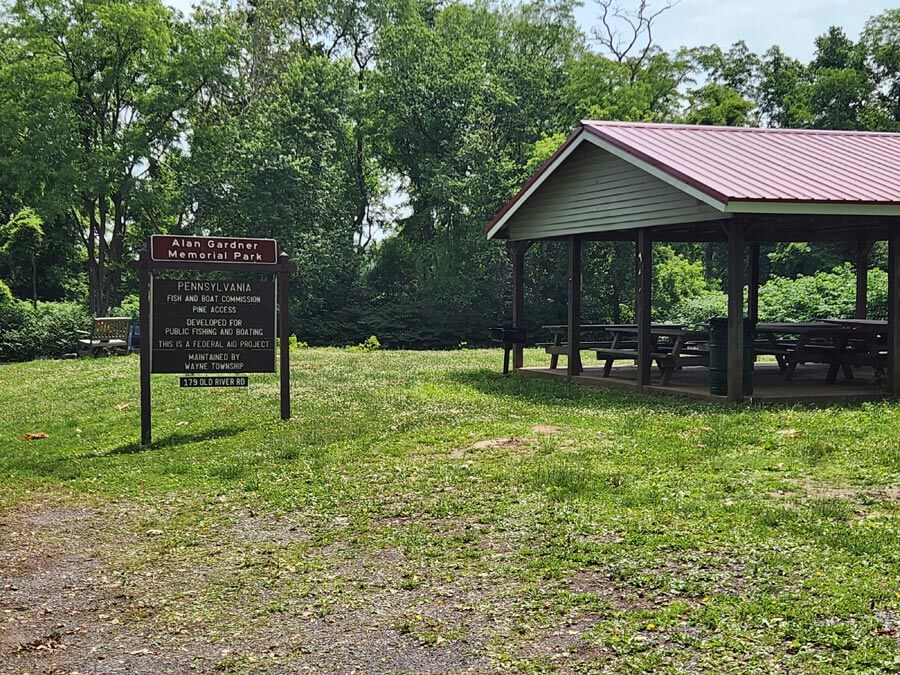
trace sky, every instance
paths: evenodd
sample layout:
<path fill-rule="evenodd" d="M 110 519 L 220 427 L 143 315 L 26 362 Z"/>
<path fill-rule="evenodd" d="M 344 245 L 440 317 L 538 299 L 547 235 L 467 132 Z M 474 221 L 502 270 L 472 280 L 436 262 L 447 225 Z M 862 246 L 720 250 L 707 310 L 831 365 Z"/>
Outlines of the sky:
<path fill-rule="evenodd" d="M 776 43 L 789 55 L 804 61 L 809 60 L 813 55 L 815 39 L 833 25 L 841 26 L 851 39 L 856 39 L 868 18 L 897 5 L 883 0 L 682 0 L 679 4 L 658 18 L 654 31 L 655 42 L 666 51 L 683 46 L 714 44 L 726 47 L 741 39 L 745 40 L 752 51 L 761 53 Z M 587 29 L 597 24 L 598 11 L 596 3 L 589 1 L 577 13 L 580 24 Z M 626 7 L 637 3 L 623 0 L 621 4 Z M 655 6 L 660 7 L 663 0 L 657 0 Z"/>

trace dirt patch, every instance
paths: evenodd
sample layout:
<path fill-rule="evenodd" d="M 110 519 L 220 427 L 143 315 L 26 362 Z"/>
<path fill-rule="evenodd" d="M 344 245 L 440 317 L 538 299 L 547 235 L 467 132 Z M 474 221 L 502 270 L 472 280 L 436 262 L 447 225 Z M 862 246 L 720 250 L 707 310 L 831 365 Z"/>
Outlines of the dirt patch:
<path fill-rule="evenodd" d="M 774 500 L 787 503 L 806 503 L 818 500 L 839 500 L 863 505 L 875 502 L 884 502 L 895 505 L 900 504 L 900 485 L 893 485 L 880 488 L 861 488 L 831 485 L 821 482 L 807 479 L 788 481 L 791 487 L 786 490 L 777 490 L 769 492 L 768 496 Z"/>
<path fill-rule="evenodd" d="M 532 432 L 542 435 L 558 435 L 563 430 L 559 427 L 551 425 L 544 425 L 538 424 L 531 427 Z"/>
<path fill-rule="evenodd" d="M 297 568 L 288 553 L 294 541 L 308 542 L 307 533 L 286 519 L 247 516 L 232 524 L 211 527 L 189 539 L 165 524 L 145 517 L 157 507 L 120 504 L 100 509 L 36 505 L 0 518 L 0 673 L 110 672 L 141 673 L 214 671 L 218 669 L 341 672 L 484 672 L 491 669 L 485 648 L 502 618 L 497 585 L 483 578 L 447 577 L 420 559 L 412 562 L 398 547 L 362 553 L 349 542 L 328 551 L 311 549 L 315 563 L 308 569 Z M 187 542 L 171 547 L 166 538 Z M 204 509 L 231 508 L 217 503 Z"/>
<path fill-rule="evenodd" d="M 232 526 L 228 530 L 227 534 L 241 541 L 252 543 L 267 543 L 279 546 L 286 546 L 309 540 L 309 533 L 303 525 L 288 518 L 253 515 L 246 514 L 237 518 Z"/>
<path fill-rule="evenodd" d="M 609 603 L 614 610 L 636 611 L 653 609 L 666 603 L 666 599 L 627 584 L 600 570 L 588 569 L 576 573 L 569 579 L 568 588 L 571 592 L 581 594 L 592 594 Z"/>
<path fill-rule="evenodd" d="M 564 620 L 558 625 L 536 637 L 523 651 L 525 658 L 541 658 L 571 665 L 574 661 L 579 663 L 590 662 L 597 667 L 609 654 L 608 650 L 590 643 L 586 638 L 586 634 L 605 619 L 601 614 L 591 612 Z"/>
<path fill-rule="evenodd" d="M 209 646 L 171 638 L 129 623 L 129 617 L 140 608 L 141 598 L 124 589 L 121 570 L 111 569 L 102 563 L 101 543 L 93 536 L 111 523 L 100 511 L 57 505 L 42 505 L 4 515 L 0 524 L 0 673 L 98 672 L 173 672 L 209 656 Z"/>
<path fill-rule="evenodd" d="M 521 452 L 531 448 L 531 444 L 530 440 L 514 437 L 489 439 L 476 442 L 471 447 L 452 450 L 449 457 L 456 459 L 462 458 L 478 452 L 499 449 Z"/>

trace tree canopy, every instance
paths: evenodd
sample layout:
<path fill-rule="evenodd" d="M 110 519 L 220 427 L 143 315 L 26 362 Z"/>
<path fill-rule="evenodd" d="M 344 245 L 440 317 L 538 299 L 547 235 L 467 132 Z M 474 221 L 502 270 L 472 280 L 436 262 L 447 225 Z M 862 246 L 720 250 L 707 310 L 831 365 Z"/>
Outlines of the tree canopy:
<path fill-rule="evenodd" d="M 325 0 L 200 4 L 186 17 L 158 0 L 14 0 L 0 13 L 0 223 L 40 222 L 40 246 L 5 237 L 28 249 L 33 275 L 22 270 L 19 256 L 0 257 L 0 275 L 19 296 L 84 301 L 93 313 L 104 313 L 136 289 L 127 263 L 152 232 L 199 233 L 276 237 L 299 265 L 293 292 L 298 336 L 313 343 L 357 342 L 374 333 L 388 345 L 433 346 L 483 341 L 487 326 L 508 314 L 509 260 L 502 246 L 485 240 L 482 226 L 554 149 L 581 118 L 809 128 L 897 130 L 900 123 L 900 9 L 873 16 L 856 39 L 834 26 L 816 39 L 814 57 L 805 64 L 776 47 L 757 55 L 743 43 L 663 50 L 653 41 L 653 24 L 660 13 L 686 11 L 675 3 L 634 3 L 614 13 L 612 3 L 602 2 L 593 28 L 584 31 L 574 20 L 574 0 L 534 0 L 518 3 L 411 0 Z M 621 245 L 591 244 L 585 256 L 586 311 L 599 322 L 630 317 L 631 256 Z M 722 256 L 715 246 L 670 246 L 658 255 L 660 311 L 673 311 L 684 296 L 713 292 L 722 285 Z M 565 310 L 563 250 L 551 245 L 529 252 L 531 318 L 536 322 L 559 321 Z M 809 274 L 841 265 L 848 254 L 835 248 L 789 246 L 767 249 L 763 275 Z"/>

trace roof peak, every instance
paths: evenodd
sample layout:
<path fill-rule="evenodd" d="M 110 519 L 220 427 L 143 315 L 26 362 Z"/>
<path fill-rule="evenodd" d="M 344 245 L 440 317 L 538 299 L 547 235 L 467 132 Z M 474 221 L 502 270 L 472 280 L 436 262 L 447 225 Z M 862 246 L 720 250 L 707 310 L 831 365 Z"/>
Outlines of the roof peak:
<path fill-rule="evenodd" d="M 690 124 L 596 120 L 581 120 L 581 126 L 598 127 L 623 127 L 678 130 L 705 133 L 713 132 L 718 133 L 778 134 L 789 135 L 830 135 L 853 136 L 900 136 L 897 132 L 849 130 L 804 129 L 786 128 L 721 126 Z"/>

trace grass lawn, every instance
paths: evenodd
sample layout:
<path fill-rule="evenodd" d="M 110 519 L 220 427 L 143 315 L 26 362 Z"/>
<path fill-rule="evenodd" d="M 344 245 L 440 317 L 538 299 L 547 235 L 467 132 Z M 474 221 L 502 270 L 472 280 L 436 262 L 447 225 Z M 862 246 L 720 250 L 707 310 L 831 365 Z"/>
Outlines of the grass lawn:
<path fill-rule="evenodd" d="M 885 403 L 825 407 L 741 408 L 579 389 L 559 383 L 499 374 L 501 351 L 481 350 L 432 353 L 308 349 L 292 354 L 293 421 L 278 422 L 277 378 L 252 375 L 249 390 L 179 390 L 175 376 L 154 376 L 154 447 L 139 448 L 138 359 L 133 357 L 0 365 L 0 672 L 281 672 L 642 671 L 665 672 L 900 672 L 900 407 Z M 537 365 L 543 357 L 533 350 L 525 359 Z M 39 432 L 49 437 L 25 441 L 23 435 Z"/>

